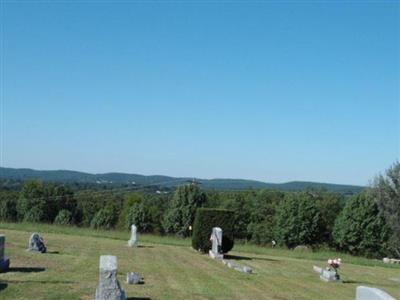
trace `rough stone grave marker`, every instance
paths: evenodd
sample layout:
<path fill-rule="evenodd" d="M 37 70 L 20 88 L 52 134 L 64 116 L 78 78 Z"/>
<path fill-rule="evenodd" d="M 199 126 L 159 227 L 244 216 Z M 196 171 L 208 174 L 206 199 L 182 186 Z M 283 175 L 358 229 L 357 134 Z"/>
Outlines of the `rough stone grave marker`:
<path fill-rule="evenodd" d="M 131 225 L 131 236 L 129 242 L 128 240 L 128 245 L 131 247 L 136 247 L 138 246 L 137 235 L 137 227 L 135 225 Z"/>
<path fill-rule="evenodd" d="M 222 246 L 222 229 L 218 227 L 213 227 L 212 230 L 211 238 L 210 239 L 212 243 L 212 248 L 209 252 L 210 257 L 214 259 L 223 259 Z"/>
<path fill-rule="evenodd" d="M 100 265 L 99 272 L 100 270 L 99 279 L 99 284 L 96 290 L 95 300 L 125 300 L 125 291 L 121 288 L 117 278 L 117 260 L 116 256 L 106 255 L 101 255 L 100 258 Z"/>
<path fill-rule="evenodd" d="M 142 279 L 138 273 L 132 272 L 128 272 L 127 274 L 127 278 L 126 282 L 129 284 L 137 284 L 141 283 Z"/>
<path fill-rule="evenodd" d="M 9 269 L 9 265 L 10 263 L 9 259 L 4 256 L 5 248 L 5 235 L 0 235 L 0 272 L 4 272 L 8 270 Z"/>
<path fill-rule="evenodd" d="M 368 287 L 362 286 L 358 286 L 356 290 L 356 300 L 397 300 L 385 292 L 379 289 L 375 288 Z"/>
<path fill-rule="evenodd" d="M 48 252 L 47 251 L 47 249 L 42 238 L 36 233 L 34 233 L 30 236 L 28 246 L 28 251 L 34 251 L 44 253 Z"/>

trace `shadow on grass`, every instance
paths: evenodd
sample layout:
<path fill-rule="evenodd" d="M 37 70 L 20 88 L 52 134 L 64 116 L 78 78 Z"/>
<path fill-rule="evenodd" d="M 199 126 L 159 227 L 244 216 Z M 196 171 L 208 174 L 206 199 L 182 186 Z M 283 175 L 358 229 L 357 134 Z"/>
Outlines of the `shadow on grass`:
<path fill-rule="evenodd" d="M 8 286 L 8 284 L 6 283 L 1 282 L 0 285 L 0 291 L 1 291 L 7 288 Z"/>
<path fill-rule="evenodd" d="M 231 255 L 227 254 L 225 255 L 224 256 L 225 259 L 242 260 L 251 260 L 254 258 L 245 256 Z"/>
<path fill-rule="evenodd" d="M 358 281 L 352 280 L 343 280 L 342 282 L 345 284 L 364 284 L 366 283 Z"/>
<path fill-rule="evenodd" d="M 265 258 L 259 257 L 250 257 L 254 260 L 262 260 L 272 262 L 280 262 L 280 260 L 278 259 Z"/>
<path fill-rule="evenodd" d="M 258 257 L 244 256 L 232 255 L 226 254 L 228 255 L 224 255 L 225 260 L 226 259 L 239 260 L 262 260 L 272 262 L 279 262 L 280 260 L 268 258 Z"/>
<path fill-rule="evenodd" d="M 14 272 L 31 273 L 41 272 L 45 271 L 45 268 L 29 267 L 10 267 L 9 270 L 9 272 Z"/>
<path fill-rule="evenodd" d="M 138 248 L 154 248 L 154 246 L 150 246 L 138 245 Z"/>
<path fill-rule="evenodd" d="M 147 297 L 130 297 L 126 298 L 126 300 L 151 300 L 151 298 Z"/>
<path fill-rule="evenodd" d="M 45 253 L 52 254 L 60 254 L 60 252 L 58 251 L 48 251 Z"/>
<path fill-rule="evenodd" d="M 64 281 L 56 280 L 52 281 L 40 280 L 2 280 L 7 283 L 18 284 L 32 283 L 49 284 L 75 284 L 79 282 L 73 281 Z"/>

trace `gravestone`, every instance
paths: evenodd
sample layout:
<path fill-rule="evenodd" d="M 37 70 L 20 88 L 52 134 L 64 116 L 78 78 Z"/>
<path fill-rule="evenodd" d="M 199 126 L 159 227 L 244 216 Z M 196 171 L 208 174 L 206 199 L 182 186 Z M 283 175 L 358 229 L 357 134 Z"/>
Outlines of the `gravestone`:
<path fill-rule="evenodd" d="M 5 235 L 0 235 L 0 272 L 4 272 L 8 270 L 9 269 L 9 265 L 10 263 L 9 259 L 4 256 L 5 248 Z"/>
<path fill-rule="evenodd" d="M 37 233 L 33 233 L 29 238 L 28 251 L 34 251 L 44 253 L 48 252 L 47 251 L 47 249 L 42 238 Z"/>
<path fill-rule="evenodd" d="M 117 260 L 116 256 L 106 255 L 101 255 L 100 258 L 100 265 L 99 272 L 100 270 L 99 279 L 99 284 L 96 290 L 95 300 L 125 300 L 125 291 L 121 288 L 117 278 Z"/>
<path fill-rule="evenodd" d="M 356 290 L 356 300 L 395 300 L 395 298 L 394 298 L 385 292 L 379 289 L 375 288 L 368 287 L 362 286 L 358 286 Z"/>
<path fill-rule="evenodd" d="M 222 263 L 228 267 L 233 269 L 242 273 L 246 273 L 249 274 L 253 273 L 253 269 L 247 266 L 241 266 L 235 263 L 234 261 L 230 260 L 222 259 Z"/>
<path fill-rule="evenodd" d="M 336 272 L 331 270 L 323 269 L 320 274 L 320 279 L 327 282 L 341 282 L 341 281 L 337 276 Z"/>
<path fill-rule="evenodd" d="M 314 272 L 319 273 L 317 274 L 321 274 L 323 270 L 322 268 L 314 265 L 313 268 Z"/>
<path fill-rule="evenodd" d="M 128 245 L 131 247 L 136 247 L 138 246 L 137 235 L 137 227 L 135 225 L 131 225 L 131 236 L 129 242 L 128 240 Z"/>
<path fill-rule="evenodd" d="M 127 274 L 127 283 L 130 284 L 139 284 L 141 282 L 141 278 L 139 274 L 134 272 L 130 272 L 128 273 Z"/>
<path fill-rule="evenodd" d="M 222 229 L 218 227 L 213 227 L 212 230 L 211 238 L 210 239 L 212 243 L 212 248 L 209 252 L 210 257 L 211 257 L 214 259 L 223 259 L 222 246 Z"/>

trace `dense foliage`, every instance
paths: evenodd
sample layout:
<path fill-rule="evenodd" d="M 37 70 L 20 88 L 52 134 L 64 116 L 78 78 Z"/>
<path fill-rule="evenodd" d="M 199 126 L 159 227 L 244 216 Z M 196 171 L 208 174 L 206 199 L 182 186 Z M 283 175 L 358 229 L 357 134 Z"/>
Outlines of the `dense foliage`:
<path fill-rule="evenodd" d="M 181 236 L 188 236 L 190 233 L 189 228 L 193 223 L 195 214 L 197 208 L 203 206 L 206 201 L 206 195 L 197 185 L 193 184 L 188 185 L 180 186 L 173 195 L 170 206 L 166 212 L 163 225 L 164 229 L 166 233 L 175 233 Z"/>
<path fill-rule="evenodd" d="M 203 252 L 208 252 L 211 248 L 211 243 L 210 238 L 212 231 L 212 227 L 220 227 L 223 233 L 222 244 L 222 250 L 225 254 L 233 248 L 234 242 L 235 225 L 233 215 L 234 217 L 234 212 L 229 210 L 222 209 L 198 208 L 196 213 L 195 220 L 193 225 L 192 246 L 194 249 Z"/>
<path fill-rule="evenodd" d="M 375 180 L 372 191 L 373 195 L 377 202 L 379 207 L 384 213 L 386 220 L 392 231 L 392 234 L 389 240 L 389 246 L 396 256 L 400 258 L 400 163 L 397 162 L 387 170 L 385 175 L 378 176 Z"/>
<path fill-rule="evenodd" d="M 133 223 L 137 226 L 139 232 L 162 234 L 171 234 L 186 237 L 191 234 L 189 227 L 202 231 L 202 242 L 196 241 L 196 248 L 206 250 L 210 247 L 209 239 L 212 227 L 225 223 L 233 224 L 233 231 L 224 229 L 224 236 L 228 236 L 232 233 L 232 238 L 261 245 L 270 246 L 272 239 L 281 245 L 291 248 L 301 245 L 317 246 L 322 245 L 333 247 L 355 254 L 380 257 L 385 256 L 400 256 L 400 164 L 397 162 L 382 175 L 377 177 L 371 187 L 366 191 L 352 197 L 319 189 L 311 189 L 302 192 L 282 191 L 267 189 L 232 191 L 204 190 L 195 182 L 181 186 L 176 189 L 170 187 L 159 190 L 153 184 L 146 188 L 131 184 L 117 187 L 109 184 L 91 184 L 76 182 L 61 184 L 34 180 L 22 181 L 4 180 L 0 182 L 0 221 L 17 222 L 21 221 L 51 223 L 109 229 L 116 228 L 128 230 Z M 196 212 L 203 211 L 203 207 L 219 211 L 229 210 L 229 216 L 221 222 L 220 215 L 199 218 L 215 218 L 219 222 L 200 221 L 207 223 L 208 228 L 196 225 L 195 218 Z"/>
<path fill-rule="evenodd" d="M 385 256 L 388 252 L 388 242 L 390 235 L 390 229 L 385 220 L 383 212 L 379 210 L 377 203 L 367 192 L 351 197 L 347 203 L 339 217 L 337 218 L 333 233 L 335 241 L 339 249 L 357 255 L 363 255 L 371 257 L 380 257 Z"/>
<path fill-rule="evenodd" d="M 292 248 L 298 245 L 314 245 L 320 243 L 322 235 L 322 222 L 321 213 L 318 209 L 316 202 L 308 193 L 293 193 L 292 194 L 288 194 L 278 207 L 277 220 L 277 234 L 278 240 L 281 244 L 285 244 L 287 247 Z"/>

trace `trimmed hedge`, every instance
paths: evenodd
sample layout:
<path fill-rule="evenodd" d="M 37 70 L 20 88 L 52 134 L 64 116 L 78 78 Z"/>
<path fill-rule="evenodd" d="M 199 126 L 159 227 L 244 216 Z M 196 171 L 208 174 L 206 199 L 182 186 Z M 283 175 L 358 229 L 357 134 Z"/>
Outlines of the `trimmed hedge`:
<path fill-rule="evenodd" d="M 202 208 L 198 208 L 196 212 L 195 219 L 193 226 L 192 247 L 196 250 L 206 253 L 211 249 L 211 243 L 210 238 L 213 227 L 219 227 L 223 230 L 222 250 L 225 254 L 232 249 L 234 244 L 234 212 L 230 210 L 220 209 Z"/>

